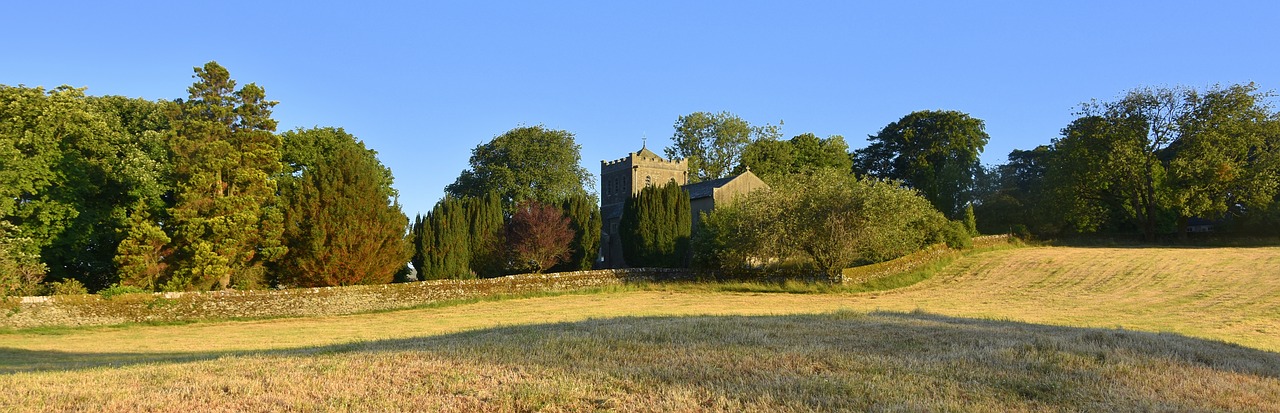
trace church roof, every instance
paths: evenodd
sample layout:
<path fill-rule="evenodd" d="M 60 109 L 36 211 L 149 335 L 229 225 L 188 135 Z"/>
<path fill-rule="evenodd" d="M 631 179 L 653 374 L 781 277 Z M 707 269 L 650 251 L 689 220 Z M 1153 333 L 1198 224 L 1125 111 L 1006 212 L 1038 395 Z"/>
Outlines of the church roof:
<path fill-rule="evenodd" d="M 644 158 L 648 158 L 665 159 L 653 152 L 647 149 L 647 147 L 643 147 L 640 151 L 636 153 L 636 157 Z"/>
<path fill-rule="evenodd" d="M 685 185 L 684 188 L 689 194 L 690 200 L 714 196 L 714 190 L 723 186 L 736 179 L 739 175 L 733 176 L 706 181 Z"/>

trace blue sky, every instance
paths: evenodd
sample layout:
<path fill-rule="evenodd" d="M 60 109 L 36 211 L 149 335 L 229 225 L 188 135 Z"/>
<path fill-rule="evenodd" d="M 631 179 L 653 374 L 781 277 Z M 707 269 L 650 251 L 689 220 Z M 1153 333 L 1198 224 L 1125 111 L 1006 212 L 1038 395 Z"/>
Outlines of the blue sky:
<path fill-rule="evenodd" d="M 1264 90 L 1280 89 L 1279 2 L 1084 1 L 862 2 L 649 1 L 511 2 L 294 2 L 244 1 L 84 2 L 33 1 L 8 3 L 0 33 L 6 44 L 0 62 L 0 84 L 54 87 L 63 84 L 88 87 L 88 94 L 168 99 L 185 98 L 193 67 L 216 59 L 242 84 L 254 82 L 264 87 L 269 98 L 280 102 L 274 113 L 282 129 L 338 125 L 365 141 L 394 172 L 406 214 L 425 213 L 465 167 L 472 148 L 518 125 L 541 125 L 573 132 L 582 148 L 583 167 L 598 174 L 600 160 L 618 159 L 639 148 L 644 135 L 655 150 L 668 146 L 676 117 L 697 111 L 729 111 L 755 124 L 783 122 L 783 134 L 843 135 L 853 149 L 866 146 L 865 137 L 914 110 L 958 110 L 984 120 L 991 138 L 982 161 L 1002 164 L 1009 151 L 1048 143 L 1072 118 L 1076 106 L 1093 98 L 1107 100 L 1138 86 L 1195 86 L 1255 82 Z"/>

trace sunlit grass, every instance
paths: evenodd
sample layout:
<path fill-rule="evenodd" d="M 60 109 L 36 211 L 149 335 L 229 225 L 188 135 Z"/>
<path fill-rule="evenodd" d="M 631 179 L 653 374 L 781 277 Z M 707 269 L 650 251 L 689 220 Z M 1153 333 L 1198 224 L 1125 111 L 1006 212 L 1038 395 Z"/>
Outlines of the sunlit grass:
<path fill-rule="evenodd" d="M 413 310 L 326 317 L 14 331 L 0 336 L 0 405 L 29 410 L 176 410 L 456 410 L 644 410 L 1123 411 L 1277 411 L 1273 400 L 1280 400 L 1280 248 L 1089 248 L 1039 247 L 994 251 L 957 258 L 948 265 L 901 277 L 904 288 L 857 294 L 849 287 L 778 283 L 643 284 L 572 293 L 447 303 Z"/>

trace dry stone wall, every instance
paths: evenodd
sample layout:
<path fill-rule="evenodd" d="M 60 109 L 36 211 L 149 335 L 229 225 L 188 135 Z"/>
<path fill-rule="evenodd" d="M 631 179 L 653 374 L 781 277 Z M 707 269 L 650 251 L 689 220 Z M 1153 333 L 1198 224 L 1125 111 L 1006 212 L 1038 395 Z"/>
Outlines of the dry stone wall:
<path fill-rule="evenodd" d="M 629 283 L 694 279 L 688 270 L 662 269 L 612 269 L 546 274 L 526 274 L 486 279 L 464 280 L 438 280 L 398 284 L 254 291 L 229 291 L 178 293 L 128 294 L 105 298 L 95 295 L 36 297 L 11 297 L 0 303 L 0 326 L 13 327 L 109 325 L 135 322 L 167 322 L 191 320 L 338 315 L 410 307 L 448 300 L 465 299 L 497 295 L 552 291 L 564 291 Z"/>

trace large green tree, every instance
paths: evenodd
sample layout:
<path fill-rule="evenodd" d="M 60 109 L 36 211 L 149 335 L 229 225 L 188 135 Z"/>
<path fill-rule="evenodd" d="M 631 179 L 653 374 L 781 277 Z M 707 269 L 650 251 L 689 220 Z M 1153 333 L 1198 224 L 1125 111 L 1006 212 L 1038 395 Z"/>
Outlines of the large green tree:
<path fill-rule="evenodd" d="M 265 279 L 264 264 L 281 256 L 286 249 L 281 243 L 283 217 L 276 204 L 276 177 L 281 169 L 279 136 L 273 133 L 277 122 L 270 117 L 275 102 L 267 100 L 263 89 L 252 83 L 237 89 L 227 70 L 214 61 L 194 69 L 196 81 L 188 90 L 190 99 L 180 102 L 172 121 L 174 132 L 171 141 L 176 182 L 176 203 L 170 211 L 176 248 L 175 270 L 164 289 L 199 290 L 237 287 L 248 288 L 263 286 Z"/>
<path fill-rule="evenodd" d="M 581 166 L 580 146 L 575 141 L 572 133 L 562 130 L 554 130 L 539 126 L 515 128 L 473 149 L 470 159 L 470 168 L 462 172 L 455 182 L 444 188 L 447 194 L 456 198 L 481 197 L 490 193 L 498 194 L 501 198 L 505 209 L 509 212 L 521 201 L 534 200 L 545 203 L 557 203 L 572 196 L 589 194 L 594 187 L 594 180 L 591 174 Z"/>
<path fill-rule="evenodd" d="M 858 178 L 844 171 L 825 169 L 813 173 L 788 175 L 771 188 L 753 192 L 725 207 L 719 207 L 706 217 L 697 241 L 698 263 L 730 269 L 772 262 L 793 262 L 797 257 L 806 259 L 817 269 L 838 283 L 843 269 L 854 265 L 878 262 L 898 257 L 943 240 L 944 231 L 952 225 L 915 190 L 904 188 L 897 182 L 865 177 Z"/>
<path fill-rule="evenodd" d="M 405 239 L 407 220 L 395 199 L 395 192 L 391 185 L 390 170 L 379 162 L 374 151 L 340 128 L 315 128 L 283 133 L 284 146 L 283 159 L 290 171 L 280 178 L 281 205 L 284 212 L 284 244 L 288 249 L 282 258 L 270 266 L 281 285 L 313 287 L 389 283 L 409 258 L 410 251 Z"/>
<path fill-rule="evenodd" d="M 727 177 L 738 165 L 745 149 L 752 141 L 764 139 L 776 140 L 779 134 L 777 126 L 771 125 L 754 127 L 740 117 L 728 112 L 713 113 L 705 112 L 696 112 L 678 118 L 674 125 L 675 131 L 672 137 L 672 145 L 663 150 L 668 158 L 682 158 L 687 160 L 690 183 Z"/>
<path fill-rule="evenodd" d="M 816 170 L 827 168 L 850 172 L 852 164 L 847 145 L 842 136 L 834 135 L 827 138 L 820 138 L 811 133 L 805 133 L 784 141 L 775 139 L 763 138 L 752 142 L 744 149 L 739 167 L 735 169 L 735 173 L 740 173 L 748 169 L 763 179 L 770 181 L 787 174 L 800 173 L 810 173 Z"/>
<path fill-rule="evenodd" d="M 961 112 L 927 110 L 914 112 L 886 126 L 876 134 L 869 136 L 870 146 L 855 151 L 854 162 L 855 171 L 881 178 L 899 180 L 916 189 L 940 211 L 952 218 L 958 217 L 971 200 L 969 194 L 975 174 L 980 167 L 979 156 L 989 139 L 983 121 Z"/>

